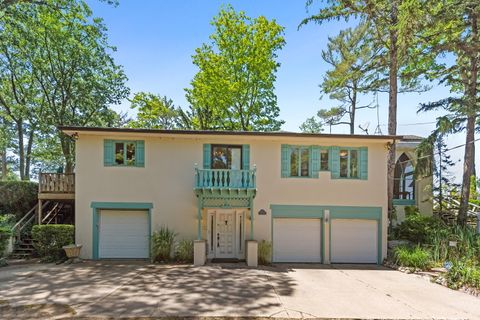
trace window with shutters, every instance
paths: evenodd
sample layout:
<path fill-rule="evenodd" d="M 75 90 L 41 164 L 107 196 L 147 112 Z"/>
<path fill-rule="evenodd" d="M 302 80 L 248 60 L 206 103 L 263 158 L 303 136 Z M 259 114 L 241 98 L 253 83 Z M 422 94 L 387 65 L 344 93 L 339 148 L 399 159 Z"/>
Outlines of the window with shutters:
<path fill-rule="evenodd" d="M 345 149 L 341 148 L 339 152 L 340 162 L 340 178 L 359 178 L 359 172 L 358 149 Z"/>
<path fill-rule="evenodd" d="M 144 141 L 132 141 L 110 140 L 104 140 L 104 166 L 117 166 L 140 167 L 144 167 Z"/>
<path fill-rule="evenodd" d="M 310 148 L 302 146 L 290 146 L 290 177 L 310 177 Z"/>
<path fill-rule="evenodd" d="M 225 169 L 238 170 L 242 169 L 242 145 L 211 145 L 211 169 Z"/>

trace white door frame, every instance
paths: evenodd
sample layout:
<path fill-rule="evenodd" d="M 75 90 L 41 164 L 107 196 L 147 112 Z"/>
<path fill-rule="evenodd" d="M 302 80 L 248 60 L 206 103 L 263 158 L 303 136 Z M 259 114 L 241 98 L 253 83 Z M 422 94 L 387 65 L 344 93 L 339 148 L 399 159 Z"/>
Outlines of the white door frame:
<path fill-rule="evenodd" d="M 245 228 L 246 210 L 245 208 L 229 209 L 215 208 L 217 209 L 208 209 L 207 212 L 207 259 L 220 258 L 231 258 L 244 259 L 245 255 Z M 217 231 L 218 214 L 226 212 L 230 212 L 233 214 L 234 224 L 233 233 L 234 247 L 234 251 L 232 255 L 228 257 L 226 256 L 222 256 L 217 250 L 218 246 Z"/>

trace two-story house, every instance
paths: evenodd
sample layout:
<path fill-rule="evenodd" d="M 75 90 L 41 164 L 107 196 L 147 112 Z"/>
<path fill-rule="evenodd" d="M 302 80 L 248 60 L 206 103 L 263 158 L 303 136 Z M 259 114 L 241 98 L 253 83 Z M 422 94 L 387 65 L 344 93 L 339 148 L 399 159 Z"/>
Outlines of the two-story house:
<path fill-rule="evenodd" d="M 247 240 L 267 240 L 273 244 L 273 262 L 358 263 L 381 263 L 387 253 L 387 157 L 389 144 L 405 141 L 399 136 L 325 134 L 307 134 L 284 132 L 224 132 L 70 127 L 61 127 L 62 131 L 76 139 L 75 208 L 76 243 L 83 244 L 82 257 L 89 259 L 122 258 L 150 258 L 150 234 L 161 226 L 167 226 L 178 234 L 178 238 L 202 240 L 206 258 L 245 259 Z M 415 181 L 410 174 L 406 152 L 399 155 L 398 191 L 399 205 L 415 204 Z M 415 144 L 418 139 L 411 138 L 409 143 Z M 406 149 L 415 147 L 404 144 Z"/>

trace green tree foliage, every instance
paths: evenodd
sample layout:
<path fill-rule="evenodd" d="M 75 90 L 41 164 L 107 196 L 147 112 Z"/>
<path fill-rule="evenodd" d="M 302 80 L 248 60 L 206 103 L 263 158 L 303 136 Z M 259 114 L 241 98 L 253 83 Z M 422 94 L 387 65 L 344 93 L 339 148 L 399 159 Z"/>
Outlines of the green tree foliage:
<path fill-rule="evenodd" d="M 215 31 L 210 37 L 211 42 L 198 48 L 193 56 L 193 63 L 200 69 L 191 82 L 191 87 L 186 90 L 186 97 L 191 106 L 189 114 L 191 118 L 191 126 L 196 129 L 251 130 L 279 130 L 283 121 L 278 120 L 279 110 L 277 103 L 277 98 L 274 92 L 274 83 L 276 79 L 276 72 L 280 64 L 277 60 L 277 52 L 286 44 L 283 35 L 283 28 L 273 20 L 269 21 L 263 16 L 256 18 L 250 18 L 243 12 L 236 12 L 231 6 L 227 6 L 211 21 Z"/>
<path fill-rule="evenodd" d="M 349 28 L 340 32 L 337 36 L 329 39 L 328 48 L 322 52 L 322 59 L 332 67 L 326 73 L 320 86 L 322 93 L 328 95 L 330 99 L 338 101 L 341 104 L 328 110 L 323 109 L 318 112 L 318 116 L 324 124 L 328 124 L 330 127 L 334 125 L 345 124 L 349 126 L 350 134 L 355 134 L 355 128 L 356 112 L 361 109 L 371 108 L 369 104 L 361 106 L 359 104 L 359 95 L 374 92 L 384 88 L 386 84 L 385 80 L 379 79 L 378 73 L 379 55 L 381 48 L 375 48 L 372 39 L 372 30 L 368 23 L 362 23 L 354 29 Z M 343 120 L 346 116 L 348 120 Z"/>
<path fill-rule="evenodd" d="M 312 15 L 301 22 L 300 26 L 311 22 L 320 24 L 329 21 L 357 19 L 364 23 L 368 22 L 371 28 L 372 41 L 375 48 L 382 48 L 379 69 L 384 69 L 383 73 L 388 84 L 389 101 L 388 124 L 388 134 L 397 135 L 397 99 L 399 91 L 417 91 L 419 85 L 417 79 L 409 74 L 403 74 L 411 58 L 408 49 L 414 45 L 414 36 L 421 26 L 422 18 L 421 12 L 422 4 L 415 0 L 326 0 L 326 5 L 322 6 L 317 13 Z M 394 143 L 389 147 L 388 165 L 388 194 L 389 215 L 393 214 L 393 187 L 396 149 Z M 307 0 L 307 7 L 311 7 L 315 1 Z M 400 88 L 403 84 L 404 89 Z"/>
<path fill-rule="evenodd" d="M 323 124 L 319 120 L 314 117 L 309 117 L 311 118 L 308 118 L 301 124 L 299 128 L 302 132 L 307 133 L 321 133 L 323 130 Z"/>
<path fill-rule="evenodd" d="M 143 92 L 138 92 L 134 96 L 130 101 L 131 103 L 131 108 L 138 112 L 137 113 L 136 119 L 129 121 L 128 126 L 134 128 L 167 129 L 177 129 L 186 127 L 184 119 L 185 115 L 181 108 L 174 105 L 173 101 L 165 96 L 156 95 L 151 93 Z"/>
<path fill-rule="evenodd" d="M 105 26 L 100 19 L 92 17 L 92 12 L 84 1 L 60 0 L 46 3 L 56 5 L 34 6 L 22 3 L 7 7 L 7 13 L 0 18 L 0 29 L 3 30 L 0 57 L 0 80 L 3 84 L 0 88 L 0 100 L 1 116 L 14 124 L 17 132 L 18 147 L 16 151 L 19 157 L 21 177 L 28 180 L 29 168 L 38 143 L 40 151 L 35 153 L 45 159 L 58 159 L 63 156 L 66 172 L 72 172 L 74 163 L 74 144 L 71 139 L 56 130 L 56 126 L 67 125 L 103 125 L 115 126 L 120 120 L 120 116 L 111 110 L 108 105 L 119 103 L 129 93 L 125 86 L 126 78 L 122 68 L 115 64 L 111 53 L 116 49 L 108 44 Z M 50 149 L 44 146 L 54 144 Z"/>
<path fill-rule="evenodd" d="M 480 36 L 479 30 L 480 16 L 480 2 L 473 0 L 459 1 L 447 0 L 443 1 L 422 1 L 422 6 L 424 17 L 424 24 L 418 38 L 419 42 L 412 57 L 421 57 L 413 62 L 411 66 L 412 72 L 425 73 L 430 80 L 437 80 L 450 86 L 452 97 L 420 106 L 419 112 L 431 111 L 440 109 L 446 111 L 446 115 L 438 119 L 436 131 L 448 134 L 466 131 L 466 136 L 459 219 L 460 224 L 466 224 L 471 177 L 475 171 L 475 131 L 477 130 L 478 114 L 480 110 L 479 100 Z M 455 58 L 455 63 L 450 63 L 442 58 L 449 54 Z"/>

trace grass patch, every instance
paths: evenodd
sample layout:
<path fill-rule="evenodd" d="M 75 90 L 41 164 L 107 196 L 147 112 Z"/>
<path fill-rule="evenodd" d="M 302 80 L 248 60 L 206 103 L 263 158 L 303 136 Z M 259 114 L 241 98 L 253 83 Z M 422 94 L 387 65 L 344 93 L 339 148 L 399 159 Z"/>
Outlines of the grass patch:
<path fill-rule="evenodd" d="M 405 267 L 410 267 L 418 269 L 424 270 L 428 269 L 431 265 L 431 255 L 429 251 L 419 246 L 412 247 L 404 246 L 400 246 L 394 249 L 394 254 L 395 260 L 397 265 Z"/>

